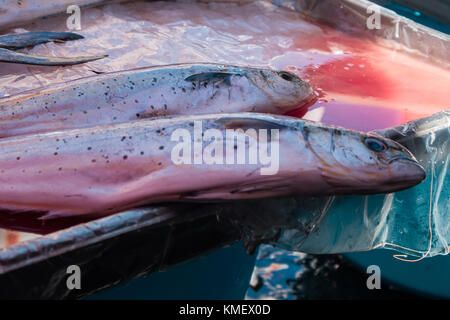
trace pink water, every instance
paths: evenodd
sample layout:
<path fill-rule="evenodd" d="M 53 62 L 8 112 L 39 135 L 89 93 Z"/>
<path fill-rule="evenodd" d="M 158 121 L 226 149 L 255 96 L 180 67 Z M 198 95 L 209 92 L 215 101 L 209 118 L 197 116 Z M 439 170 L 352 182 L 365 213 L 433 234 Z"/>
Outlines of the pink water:
<path fill-rule="evenodd" d="M 4 64 L 0 64 L 0 96 L 11 94 L 42 85 L 93 75 L 92 71 L 113 71 L 151 65 L 187 62 L 215 62 L 240 65 L 263 66 L 293 71 L 315 87 L 318 98 L 308 109 L 303 108 L 289 113 L 295 116 L 304 116 L 309 119 L 365 131 L 397 125 L 449 108 L 450 71 L 403 53 L 388 49 L 364 39 L 359 39 L 319 24 L 302 19 L 296 11 L 277 7 L 264 1 L 238 5 L 229 3 L 198 3 L 185 1 L 181 3 L 169 2 L 138 2 L 110 5 L 82 10 L 82 33 L 87 39 L 63 44 L 48 44 L 25 50 L 36 54 L 64 56 L 110 54 L 110 58 L 79 66 L 54 68 Z M 42 233 L 47 233 L 81 222 L 76 220 L 42 222 L 27 216 L 0 215 L 0 225 L 5 227 Z M 28 31 L 43 30 L 66 31 L 65 20 L 68 16 L 50 18 L 13 31 Z"/>

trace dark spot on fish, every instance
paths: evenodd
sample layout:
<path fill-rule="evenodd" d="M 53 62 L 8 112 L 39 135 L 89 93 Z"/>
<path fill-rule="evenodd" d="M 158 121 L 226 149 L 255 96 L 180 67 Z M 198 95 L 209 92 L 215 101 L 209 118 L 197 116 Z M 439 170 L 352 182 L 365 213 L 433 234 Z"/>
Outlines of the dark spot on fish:
<path fill-rule="evenodd" d="M 92 150 L 92 147 L 88 147 L 87 150 Z"/>
<path fill-rule="evenodd" d="M 139 113 L 138 113 L 136 113 L 136 117 L 138 117 L 139 119 L 140 115 Z"/>
<path fill-rule="evenodd" d="M 121 139 L 121 141 L 124 141 L 126 138 L 124 135 Z"/>
<path fill-rule="evenodd" d="M 20 157 L 17 157 L 16 160 L 20 160 Z"/>
<path fill-rule="evenodd" d="M 140 154 L 143 155 L 144 155 L 144 151 L 141 151 Z"/>
<path fill-rule="evenodd" d="M 159 149 L 159 150 L 163 150 L 164 148 L 164 146 L 160 146 Z"/>
<path fill-rule="evenodd" d="M 123 158 L 125 160 L 129 157 L 126 155 L 124 155 Z"/>
<path fill-rule="evenodd" d="M 96 162 L 96 159 L 92 159 L 91 162 L 94 163 Z"/>
<path fill-rule="evenodd" d="M 59 154 L 56 152 L 54 152 L 55 157 L 57 155 Z"/>

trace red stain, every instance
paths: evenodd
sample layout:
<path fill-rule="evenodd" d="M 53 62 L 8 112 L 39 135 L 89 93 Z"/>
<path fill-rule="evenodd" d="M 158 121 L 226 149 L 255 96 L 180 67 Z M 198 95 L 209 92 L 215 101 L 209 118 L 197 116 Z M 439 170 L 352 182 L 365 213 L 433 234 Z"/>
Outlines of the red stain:
<path fill-rule="evenodd" d="M 380 70 L 365 58 L 352 56 L 341 60 L 331 62 L 321 65 L 317 68 L 312 67 L 306 68 L 303 72 L 310 79 L 310 83 L 315 89 L 320 88 L 319 97 L 324 96 L 324 92 L 331 92 L 335 93 L 366 97 L 381 98 L 388 99 L 392 94 L 393 82 L 384 74 L 384 70 Z"/>
<path fill-rule="evenodd" d="M 14 231 L 6 230 L 6 241 L 5 246 L 7 247 L 15 244 L 19 242 L 20 237 L 20 233 Z"/>
<path fill-rule="evenodd" d="M 38 219 L 43 216 L 43 213 L 31 212 L 18 213 L 0 212 L 0 228 L 44 235 L 67 228 L 72 226 L 90 221 L 95 219 L 95 217 L 74 217 L 60 218 L 48 220 Z M 11 233 L 13 234 L 7 233 L 7 244 L 9 243 L 13 244 L 17 242 L 14 237 L 19 235 L 13 232 Z"/>
<path fill-rule="evenodd" d="M 305 104 L 290 111 L 284 114 L 287 116 L 301 118 L 307 113 L 309 108 L 314 105 L 315 105 L 318 100 L 318 98 L 317 97 L 313 97 L 310 101 Z"/>

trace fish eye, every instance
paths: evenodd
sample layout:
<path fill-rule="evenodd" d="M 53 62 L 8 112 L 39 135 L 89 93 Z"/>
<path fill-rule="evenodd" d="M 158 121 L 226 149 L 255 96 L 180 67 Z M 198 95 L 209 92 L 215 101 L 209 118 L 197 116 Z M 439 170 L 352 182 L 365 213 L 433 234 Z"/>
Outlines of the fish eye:
<path fill-rule="evenodd" d="M 381 141 L 377 139 L 373 138 L 366 138 L 365 141 L 365 145 L 371 150 L 377 152 L 381 152 L 387 149 L 387 146 Z"/>
<path fill-rule="evenodd" d="M 294 78 L 295 77 L 291 74 L 287 72 L 281 71 L 283 72 L 279 72 L 280 77 L 287 81 L 292 81 Z"/>

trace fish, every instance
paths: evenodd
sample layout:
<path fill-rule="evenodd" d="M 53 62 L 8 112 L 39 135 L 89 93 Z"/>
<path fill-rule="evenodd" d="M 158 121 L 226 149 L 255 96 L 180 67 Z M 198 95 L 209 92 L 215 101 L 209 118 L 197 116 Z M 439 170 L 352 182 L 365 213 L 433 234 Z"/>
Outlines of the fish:
<path fill-rule="evenodd" d="M 38 32 L 29 32 L 17 34 L 13 34 L 3 35 L 0 36 L 0 48 L 4 48 L 12 50 L 16 50 L 49 42 L 56 41 L 61 42 L 71 40 L 79 40 L 84 38 L 83 36 L 75 33 L 69 32 L 55 32 L 42 31 Z"/>
<path fill-rule="evenodd" d="M 163 202 L 210 202 L 245 199 L 254 199 L 295 195 L 366 194 L 395 192 L 416 185 L 425 178 L 425 171 L 406 148 L 391 140 L 378 135 L 350 130 L 286 116 L 254 113 L 232 113 L 183 116 L 170 116 L 47 133 L 0 139 L 0 210 L 16 213 L 25 212 L 41 212 L 43 219 L 73 216 L 86 216 L 99 217 L 147 204 Z"/>
<path fill-rule="evenodd" d="M 0 138 L 6 137 L 93 126 L 102 124 L 117 123 L 152 117 L 177 114 L 184 115 L 228 112 L 254 112 L 282 114 L 305 104 L 315 97 L 312 87 L 293 73 L 262 68 L 254 68 L 205 63 L 196 64 L 179 64 L 147 67 L 101 74 L 35 89 L 0 99 Z"/>
<path fill-rule="evenodd" d="M 67 32 L 53 32 L 41 31 L 39 32 L 29 32 L 18 34 L 10 34 L 0 36 L 0 62 L 18 63 L 35 65 L 56 66 L 80 64 L 105 58 L 108 55 L 96 56 L 66 57 L 56 57 L 36 55 L 22 53 L 14 51 L 23 48 L 53 41 L 57 42 L 61 42 L 69 40 L 76 40 L 83 39 L 83 36 L 75 33 Z"/>
<path fill-rule="evenodd" d="M 57 14 L 63 13 L 65 14 L 70 12 L 73 13 L 70 9 L 75 5 L 79 7 L 83 7 L 101 4 L 107 2 L 112 2 L 112 0 L 60 0 L 56 1 L 48 0 L 39 0 L 25 1 L 21 0 L 15 1 L 8 1 L 0 1 L 0 29 L 15 26 L 21 26 L 26 23 L 35 21 L 37 19 Z M 116 2 L 123 2 L 128 0 L 113 0 Z"/>

